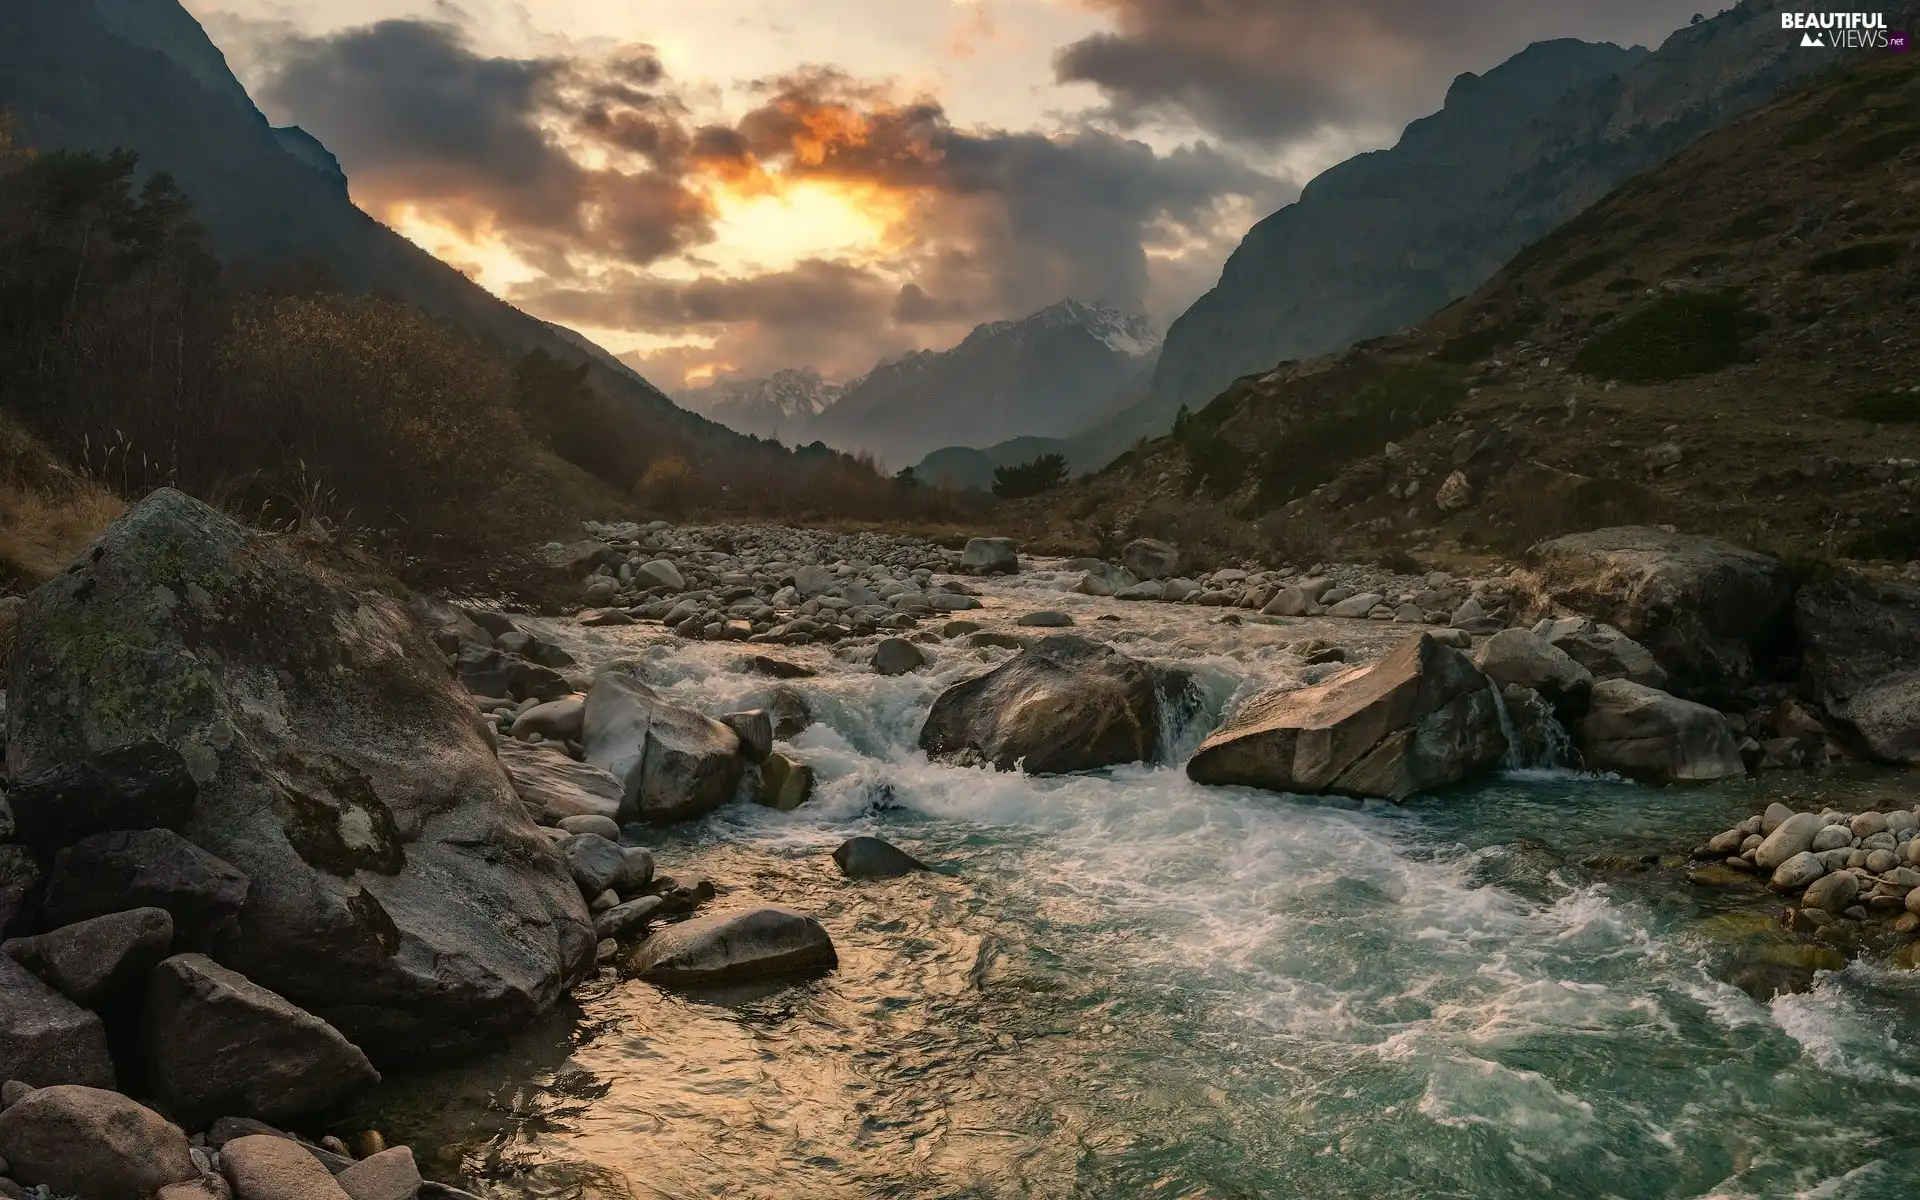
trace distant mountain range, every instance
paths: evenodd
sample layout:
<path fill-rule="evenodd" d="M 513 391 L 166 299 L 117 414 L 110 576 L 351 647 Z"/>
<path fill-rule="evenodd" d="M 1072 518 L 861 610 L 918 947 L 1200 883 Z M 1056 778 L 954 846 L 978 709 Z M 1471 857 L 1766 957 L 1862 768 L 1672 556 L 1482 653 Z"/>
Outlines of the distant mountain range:
<path fill-rule="evenodd" d="M 870 450 L 895 467 L 912 465 L 939 447 L 1065 435 L 1081 426 L 1128 381 L 1145 375 L 1158 353 L 1161 335 L 1144 316 L 1069 299 L 1023 318 L 979 325 L 958 346 L 942 351 L 921 351 L 879 364 L 867 375 L 838 387 L 807 371 L 786 370 L 764 379 L 732 381 L 679 394 L 680 402 L 736 430 L 795 443 L 822 440 L 844 450 Z"/>

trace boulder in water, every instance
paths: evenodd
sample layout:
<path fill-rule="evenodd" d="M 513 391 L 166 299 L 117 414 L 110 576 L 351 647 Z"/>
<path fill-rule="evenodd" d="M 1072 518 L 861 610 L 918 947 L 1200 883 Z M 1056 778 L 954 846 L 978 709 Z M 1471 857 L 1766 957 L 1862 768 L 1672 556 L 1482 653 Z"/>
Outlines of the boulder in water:
<path fill-rule="evenodd" d="M 128 510 L 79 562 L 30 596 L 13 658 L 8 759 L 14 775 L 28 776 L 146 740 L 178 750 L 199 787 L 185 838 L 250 878 L 235 937 L 219 951 L 225 964 L 333 1023 L 374 1054 L 413 1059 L 471 1047 L 519 1027 L 551 1006 L 593 961 L 592 928 L 577 890 L 518 799 L 440 652 L 405 605 L 351 567 L 301 558 L 177 490 L 159 489 Z"/>
<path fill-rule="evenodd" d="M 1327 793 L 1402 800 L 1419 792 L 1456 783 L 1500 763 L 1507 749 L 1489 680 L 1464 656 L 1423 634 L 1409 640 L 1380 663 L 1346 671 L 1313 688 L 1265 693 L 1247 702 L 1205 742 L 1188 765 L 1188 776 L 1202 784 L 1250 786 L 1305 794 Z"/>
<path fill-rule="evenodd" d="M 1034 774 L 1070 773 L 1135 762 L 1158 762 L 1162 756 L 1163 696 L 1185 691 L 1186 677 L 1157 671 L 1106 646 L 1070 635 L 1047 638 L 989 673 L 947 689 L 937 699 L 921 731 L 918 745 L 935 759 L 988 764 L 1003 772 L 1019 768 Z"/>
<path fill-rule="evenodd" d="M 750 981 L 833 967 L 838 961 L 831 939 L 817 920 L 786 909 L 769 907 L 738 913 L 716 914 L 660 929 L 639 946 L 625 968 L 629 974 L 658 983 L 682 986 L 706 986 Z"/>
<path fill-rule="evenodd" d="M 570 696 L 562 699 L 539 704 L 516 717 L 510 729 L 510 735 L 516 740 L 536 733 L 547 740 L 572 741 L 579 738 L 584 716 L 584 700 L 576 696 Z"/>
<path fill-rule="evenodd" d="M 587 699 L 582 738 L 585 762 L 608 771 L 622 786 L 620 821 L 666 823 L 697 818 L 731 801 L 745 767 L 739 736 L 720 722 L 662 700 L 649 688 L 626 675 L 607 673 L 596 679 Z"/>
<path fill-rule="evenodd" d="M 784 812 L 796 809 L 811 799 L 815 784 L 815 774 L 812 767 L 775 750 L 760 765 L 760 782 L 755 801 L 763 806 Z"/>
<path fill-rule="evenodd" d="M 1665 689 L 1668 675 L 1647 649 L 1612 626 L 1579 616 L 1541 619 L 1530 631 L 1563 652 L 1589 671 L 1595 681 L 1619 678 L 1657 689 Z"/>
<path fill-rule="evenodd" d="M 906 675 L 926 665 L 926 655 L 912 643 L 901 638 L 888 638 L 881 641 L 874 650 L 872 665 L 874 672 L 879 675 L 893 677 Z"/>
<path fill-rule="evenodd" d="M 1738 743 L 1724 715 L 1710 708 L 1623 679 L 1598 682 L 1593 688 L 1590 710 L 1573 732 L 1584 763 L 1591 770 L 1614 772 L 1647 783 L 1704 782 L 1746 774 Z"/>
<path fill-rule="evenodd" d="M 1803 655 L 1802 695 L 1824 706 L 1847 739 L 1877 761 L 1909 765 L 1920 764 L 1920 587 L 1894 582 L 1879 583 L 1855 576 L 1838 576 L 1802 589 L 1795 599 L 1794 612 Z"/>
<path fill-rule="evenodd" d="M 884 840 L 867 835 L 847 840 L 833 852 L 833 858 L 843 874 L 850 879 L 886 879 L 929 870 L 925 864 Z"/>
<path fill-rule="evenodd" d="M 974 575 L 1019 574 L 1019 566 L 1016 545 L 1012 539 L 1001 537 L 971 538 L 965 547 L 959 566 L 960 572 Z"/>
<path fill-rule="evenodd" d="M 1182 564 L 1178 550 L 1165 542 L 1142 537 L 1129 543 L 1122 550 L 1122 561 L 1126 569 L 1142 581 L 1158 581 L 1178 576 Z"/>
<path fill-rule="evenodd" d="M 1084 573 L 1072 590 L 1080 594 L 1098 597 L 1112 597 L 1121 591 L 1138 585 L 1140 581 L 1130 570 L 1103 562 L 1094 562 L 1086 565 Z"/>
<path fill-rule="evenodd" d="M 1521 629 L 1505 629 L 1486 638 L 1473 659 L 1484 674 L 1501 686 L 1516 685 L 1533 690 L 1548 701 L 1561 721 L 1570 724 L 1585 714 L 1590 701 L 1593 677 L 1585 667 L 1544 639 Z"/>

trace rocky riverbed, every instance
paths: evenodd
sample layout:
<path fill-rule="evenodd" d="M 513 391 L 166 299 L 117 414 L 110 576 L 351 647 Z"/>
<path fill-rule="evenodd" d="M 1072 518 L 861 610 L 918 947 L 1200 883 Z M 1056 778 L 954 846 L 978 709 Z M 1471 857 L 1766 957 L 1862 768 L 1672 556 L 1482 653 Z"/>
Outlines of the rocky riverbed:
<path fill-rule="evenodd" d="M 1857 1095 L 1859 1073 L 1920 1078 L 1906 1035 L 1860 1058 L 1856 1010 L 1900 993 L 1915 931 L 1902 908 L 1911 815 L 1881 767 L 1902 748 L 1900 647 L 1874 646 L 1860 614 L 1900 600 L 1861 581 L 1800 588 L 1771 559 L 1654 529 L 1586 535 L 1475 579 L 1313 563 L 1182 574 L 1176 548 L 1136 542 L 1115 563 L 1032 559 L 997 538 L 950 550 L 911 539 L 752 527 L 589 526 L 587 540 L 548 548 L 582 607 L 549 617 L 384 593 L 163 492 L 24 608 L 10 686 L 5 986 L 33 1003 L 0 1022 L 9 1086 L 0 1145 L 18 1182 L 93 1194 L 32 1154 L 34 1140 L 119 1104 L 168 1146 L 169 1179 L 123 1176 L 96 1192 L 176 1186 L 244 1199 L 366 1192 L 374 1128 L 397 1142 L 378 1162 L 394 1197 L 451 1185 L 515 1195 L 1209 1194 L 1316 1186 L 1335 1195 L 1536 1194 L 1604 1178 L 1612 1195 L 1807 1185 L 1915 1164 L 1808 1130 L 1763 1152 L 1771 1109 L 1740 1110 L 1758 1050 L 1793 1086 L 1836 1098 L 1864 1129 L 1911 1124 L 1910 1097 Z M 280 1191 L 239 1142 L 298 1152 L 311 1191 Z M 1704 1060 L 1736 1073 L 1733 1090 L 1687 1074 Z"/>

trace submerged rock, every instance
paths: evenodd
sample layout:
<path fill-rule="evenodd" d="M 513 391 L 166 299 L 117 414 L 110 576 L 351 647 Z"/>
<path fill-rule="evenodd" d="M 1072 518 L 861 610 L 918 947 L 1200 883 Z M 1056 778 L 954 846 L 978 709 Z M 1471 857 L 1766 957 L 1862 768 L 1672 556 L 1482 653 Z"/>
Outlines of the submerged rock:
<path fill-rule="evenodd" d="M 833 852 L 833 858 L 843 874 L 851 879 L 886 879 L 929 870 L 924 863 L 882 839 L 868 836 L 861 836 L 847 840 Z"/>
<path fill-rule="evenodd" d="M 1859 749 L 1879 761 L 1920 766 L 1920 589 L 1903 583 L 1880 583 L 1843 575 L 1805 588 L 1795 598 L 1794 613 L 1803 656 L 1802 694 L 1822 705 Z"/>
<path fill-rule="evenodd" d="M 919 736 L 919 746 L 935 759 L 988 764 L 1003 772 L 1019 768 L 1034 774 L 1070 773 L 1135 762 L 1158 762 L 1162 755 L 1163 695 L 1185 690 L 1186 677 L 1157 671 L 1106 646 L 1070 635 L 1047 638 L 989 673 L 947 689 L 937 698 Z"/>
<path fill-rule="evenodd" d="M 622 786 L 622 803 L 618 820 L 666 823 L 697 818 L 731 801 L 745 768 L 740 739 L 731 729 L 717 721 L 660 699 L 652 690 L 630 677 L 610 672 L 596 679 L 588 695 L 582 739 L 585 762 L 608 771 Z"/>
<path fill-rule="evenodd" d="M 177 749 L 199 786 L 185 838 L 252 880 L 223 960 L 258 983 L 327 1018 L 372 1052 L 410 1059 L 466 1048 L 511 1030 L 550 1007 L 592 962 L 593 932 L 578 892 L 521 805 L 439 650 L 406 607 L 371 580 L 301 557 L 179 492 L 162 488 L 131 508 L 81 561 L 30 596 L 14 656 L 9 766 L 23 777 L 146 740 Z"/>
<path fill-rule="evenodd" d="M 814 919 L 786 909 L 769 907 L 741 913 L 718 914 L 690 920 L 658 931 L 641 944 L 627 963 L 627 973 L 653 982 L 683 986 L 699 986 L 741 982 L 829 968 L 838 964 L 834 947 L 824 928 Z"/>
<path fill-rule="evenodd" d="M 41 1087 L 0 1112 L 0 1153 L 19 1182 L 47 1187 L 53 1195 L 96 1200 L 145 1200 L 162 1188 L 198 1177 L 184 1132 L 154 1112 L 115 1092 L 83 1086 Z"/>
<path fill-rule="evenodd" d="M 1465 656 L 1422 633 L 1373 666 L 1352 669 L 1312 688 L 1265 693 L 1247 702 L 1205 742 L 1188 765 L 1189 777 L 1203 784 L 1249 786 L 1308 794 L 1327 793 L 1402 800 L 1419 792 L 1455 783 L 1500 764 L 1507 748 L 1490 682 Z"/>
<path fill-rule="evenodd" d="M 1573 732 L 1584 763 L 1591 770 L 1614 772 L 1647 783 L 1703 782 L 1744 775 L 1746 770 L 1739 746 L 1724 715 L 1710 708 L 1620 679 L 1603 681 L 1593 687 L 1590 711 Z"/>
<path fill-rule="evenodd" d="M 872 667 L 875 673 L 884 676 L 894 677 L 906 675 L 926 665 L 926 656 L 916 645 L 902 638 L 888 638 L 881 641 L 875 648 L 872 660 Z"/>

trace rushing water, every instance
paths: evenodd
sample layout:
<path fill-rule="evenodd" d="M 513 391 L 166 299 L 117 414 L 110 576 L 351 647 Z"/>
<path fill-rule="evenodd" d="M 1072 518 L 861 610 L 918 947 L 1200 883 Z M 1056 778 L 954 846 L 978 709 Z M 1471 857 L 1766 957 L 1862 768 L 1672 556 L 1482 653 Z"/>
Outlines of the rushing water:
<path fill-rule="evenodd" d="M 721 884 L 715 910 L 773 901 L 819 916 L 840 948 L 839 969 L 802 984 L 720 996 L 685 996 L 606 976 L 507 1050 L 453 1073 L 391 1081 L 365 1110 L 441 1175 L 469 1174 L 500 1195 L 611 1197 L 1909 1197 L 1920 1193 L 1920 977 L 1861 963 L 1765 1004 L 1723 981 L 1725 903 L 1662 875 L 1599 876 L 1576 865 L 1592 852 L 1655 853 L 1693 845 L 1788 787 L 1842 808 L 1904 793 L 1903 779 L 1874 777 L 1672 791 L 1558 773 L 1522 772 L 1408 805 L 1324 806 L 1293 797 L 1193 786 L 1176 767 L 1047 780 L 931 765 L 911 747 L 937 690 L 1006 655 L 949 649 L 929 674 L 884 680 L 813 649 L 815 725 L 793 743 L 822 777 L 816 801 L 791 815 L 738 806 L 651 841 L 664 872 Z M 1195 667 L 1209 708 L 1178 733 L 1189 749 L 1236 694 L 1278 679 L 1317 678 L 1280 647 L 1315 634 L 1377 652 L 1407 632 L 1360 622 L 1215 625 L 1193 608 L 1082 602 L 1071 611 L 1133 653 Z M 734 673 L 740 648 L 684 645 L 646 630 L 550 631 L 587 660 L 630 655 L 673 694 L 714 712 L 765 700 L 770 683 Z M 842 880 L 827 854 L 852 833 L 880 834 L 939 866 L 938 874 L 872 884 Z M 1026 577 L 997 587 L 991 618 L 1068 602 Z"/>

